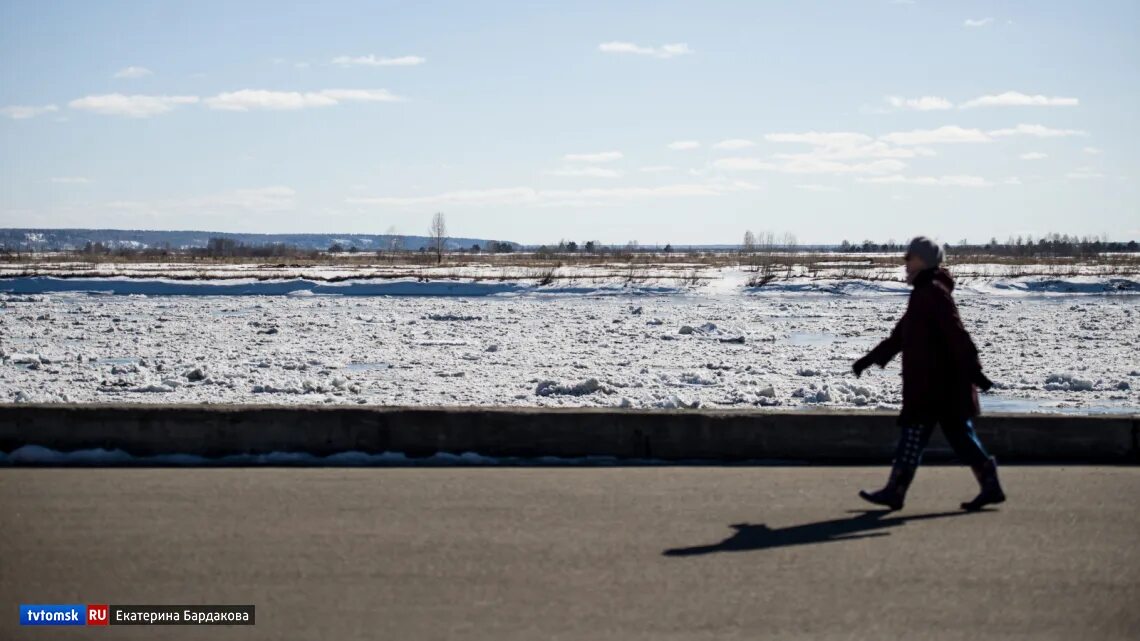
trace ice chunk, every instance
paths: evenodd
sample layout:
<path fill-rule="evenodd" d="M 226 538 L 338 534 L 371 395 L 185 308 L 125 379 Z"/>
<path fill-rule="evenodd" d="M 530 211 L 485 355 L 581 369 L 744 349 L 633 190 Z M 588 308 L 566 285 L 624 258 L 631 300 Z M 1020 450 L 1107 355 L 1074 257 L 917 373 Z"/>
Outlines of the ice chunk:
<path fill-rule="evenodd" d="M 551 380 L 546 380 L 539 382 L 536 388 L 535 393 L 540 396 L 559 396 L 563 395 L 574 396 L 580 396 L 592 394 L 602 389 L 602 386 L 596 378 L 591 378 L 573 385 L 563 385 Z"/>
<path fill-rule="evenodd" d="M 1052 391 L 1090 391 L 1094 389 L 1094 383 L 1091 381 L 1074 377 L 1072 374 L 1065 373 L 1063 374 L 1053 374 L 1047 377 L 1044 389 Z"/>

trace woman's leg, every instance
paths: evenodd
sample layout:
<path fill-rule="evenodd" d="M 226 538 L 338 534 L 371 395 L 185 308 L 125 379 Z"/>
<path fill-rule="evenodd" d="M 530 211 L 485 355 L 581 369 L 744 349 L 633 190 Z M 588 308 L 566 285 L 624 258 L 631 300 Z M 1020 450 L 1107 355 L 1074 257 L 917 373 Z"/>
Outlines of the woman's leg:
<path fill-rule="evenodd" d="M 978 438 L 971 419 L 948 419 L 941 422 L 942 431 L 958 458 L 971 467 L 980 466 L 991 458 Z"/>
<path fill-rule="evenodd" d="M 979 510 L 987 505 L 1002 503 L 1006 499 L 997 474 L 996 459 L 989 455 L 976 435 L 972 419 L 952 419 L 941 422 L 943 432 L 958 457 L 970 466 L 980 486 L 980 493 L 971 501 L 962 503 L 961 508 L 970 511 Z"/>
<path fill-rule="evenodd" d="M 897 445 L 891 472 L 886 487 L 875 492 L 860 491 L 860 496 L 871 503 L 887 506 L 894 510 L 902 509 L 906 493 L 911 483 L 933 430 L 933 424 L 904 426 L 901 431 L 900 438 Z"/>
<path fill-rule="evenodd" d="M 900 462 L 905 466 L 913 469 L 919 467 L 924 452 L 932 433 L 934 425 L 930 424 L 909 426 L 903 428 L 896 450 L 895 459 L 896 463 Z"/>

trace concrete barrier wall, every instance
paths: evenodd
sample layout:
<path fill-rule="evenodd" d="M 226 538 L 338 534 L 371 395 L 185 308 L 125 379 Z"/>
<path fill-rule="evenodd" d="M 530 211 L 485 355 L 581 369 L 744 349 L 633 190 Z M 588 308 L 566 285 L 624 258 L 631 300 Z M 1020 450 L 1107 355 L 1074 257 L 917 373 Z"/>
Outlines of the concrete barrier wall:
<path fill-rule="evenodd" d="M 138 456 L 179 453 L 211 457 L 245 453 L 305 452 L 321 456 L 347 451 L 402 452 L 413 458 L 441 452 L 523 457 L 553 456 L 562 457 L 605 456 L 675 460 L 707 459 L 720 461 L 777 460 L 824 462 L 884 462 L 890 460 L 898 433 L 894 414 L 879 412 L 640 411 L 590 408 L 574 409 L 405 408 L 301 406 L 0 405 L 0 451 L 10 452 L 24 445 L 38 445 L 61 451 L 97 448 L 119 449 Z M 1006 461 L 1140 463 L 1140 416 L 1002 415 L 985 416 L 978 421 L 978 434 L 993 454 Z M 950 458 L 949 447 L 937 432 L 927 456 L 929 460 Z"/>

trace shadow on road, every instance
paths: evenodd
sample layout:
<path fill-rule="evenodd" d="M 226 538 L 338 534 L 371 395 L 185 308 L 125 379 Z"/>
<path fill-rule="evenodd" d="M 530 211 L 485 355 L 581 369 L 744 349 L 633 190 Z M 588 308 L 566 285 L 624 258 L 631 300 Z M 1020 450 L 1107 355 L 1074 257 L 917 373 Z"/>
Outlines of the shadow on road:
<path fill-rule="evenodd" d="M 858 515 L 850 518 L 828 520 L 783 528 L 773 529 L 763 524 L 738 523 L 730 526 L 736 531 L 728 538 L 716 544 L 664 550 L 663 556 L 690 556 L 721 552 L 734 552 L 758 550 L 788 546 L 861 539 L 890 535 L 884 529 L 898 526 L 907 522 L 961 516 L 970 513 L 962 511 L 933 513 L 908 516 L 886 516 L 892 513 L 886 510 L 859 511 Z"/>

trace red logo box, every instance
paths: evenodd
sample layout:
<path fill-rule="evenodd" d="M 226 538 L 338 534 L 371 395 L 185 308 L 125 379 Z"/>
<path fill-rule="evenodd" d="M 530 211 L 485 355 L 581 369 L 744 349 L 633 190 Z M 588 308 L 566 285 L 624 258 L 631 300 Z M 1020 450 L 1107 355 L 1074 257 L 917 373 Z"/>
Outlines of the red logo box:
<path fill-rule="evenodd" d="M 95 625 L 104 626 L 109 625 L 109 606 L 106 604 L 87 604 L 87 619 L 86 624 L 90 626 Z"/>

